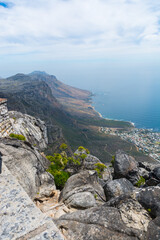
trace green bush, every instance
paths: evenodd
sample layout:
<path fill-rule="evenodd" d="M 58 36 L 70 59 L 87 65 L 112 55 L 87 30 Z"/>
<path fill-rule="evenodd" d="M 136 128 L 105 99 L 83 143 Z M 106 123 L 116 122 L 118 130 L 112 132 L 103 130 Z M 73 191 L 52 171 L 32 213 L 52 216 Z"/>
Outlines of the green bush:
<path fill-rule="evenodd" d="M 88 154 L 90 154 L 89 150 L 83 147 L 84 146 L 79 146 L 78 149 L 80 152 L 84 151 Z"/>
<path fill-rule="evenodd" d="M 66 150 L 68 148 L 67 144 L 63 143 L 62 143 L 60 147 L 61 150 Z"/>
<path fill-rule="evenodd" d="M 145 184 L 145 180 L 141 175 L 140 178 L 135 185 L 135 186 L 140 187 Z"/>
<path fill-rule="evenodd" d="M 25 141 L 26 139 L 23 135 L 11 133 L 9 136 L 12 138 L 14 138 L 20 140 Z"/>
<path fill-rule="evenodd" d="M 97 163 L 95 164 L 94 164 L 96 168 L 95 167 L 95 171 L 97 171 L 99 177 L 102 178 L 102 173 L 103 173 L 105 168 L 108 168 L 104 165 L 106 164 L 101 163 Z"/>

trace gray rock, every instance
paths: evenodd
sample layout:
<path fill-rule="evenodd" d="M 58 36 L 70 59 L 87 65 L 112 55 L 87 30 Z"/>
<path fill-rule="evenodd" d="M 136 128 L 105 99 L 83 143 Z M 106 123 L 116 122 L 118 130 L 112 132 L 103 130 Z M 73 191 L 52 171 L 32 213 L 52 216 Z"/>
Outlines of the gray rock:
<path fill-rule="evenodd" d="M 132 186 L 131 182 L 124 178 L 120 178 L 122 179 L 111 180 L 113 181 L 108 181 L 104 187 L 104 191 L 106 196 L 106 199 L 109 200 L 112 198 L 119 196 L 123 194 L 131 193 L 133 190 L 133 184 Z"/>
<path fill-rule="evenodd" d="M 150 179 L 146 181 L 146 186 L 157 186 L 159 183 L 160 182 L 156 179 L 152 177 Z"/>
<path fill-rule="evenodd" d="M 149 187 L 142 189 L 139 190 L 136 194 L 136 198 L 143 207 L 150 212 L 151 216 L 154 217 L 160 216 L 160 187 L 158 186 Z"/>
<path fill-rule="evenodd" d="M 105 240 L 103 239 L 112 240 L 118 240 L 116 239 L 122 240 L 126 239 L 127 240 L 141 240 L 145 239 L 145 235 L 142 230 L 132 228 L 127 226 L 123 221 L 119 210 L 111 207 L 99 206 L 100 207 L 95 207 L 85 210 L 80 210 L 70 214 L 66 214 L 61 217 L 55 221 L 56 225 L 60 228 L 65 237 L 69 240 L 76 240 L 74 239 L 83 240 Z"/>
<path fill-rule="evenodd" d="M 129 156 L 123 152 L 119 150 L 116 154 L 115 158 L 114 167 L 114 172 L 115 178 L 122 178 L 124 177 L 131 181 L 134 184 L 138 181 L 140 176 L 139 177 L 138 168 L 138 164 L 132 156 Z"/>
<path fill-rule="evenodd" d="M 47 147 L 48 141 L 47 132 L 47 128 L 44 122 L 39 119 L 36 118 L 28 115 L 27 114 L 23 114 L 19 112 L 13 111 L 7 113 L 9 113 L 10 120 L 12 124 L 13 132 L 17 134 L 21 134 L 21 135 L 25 136 L 26 140 L 33 145 L 37 147 L 41 150 L 43 150 Z"/>
<path fill-rule="evenodd" d="M 26 142 L 20 141 L 21 140 L 11 139 L 1 138 L 0 141 L 0 151 L 2 155 L 2 160 L 8 168 L 10 171 L 17 179 L 29 196 L 32 198 L 38 193 L 41 195 L 45 195 L 47 194 L 56 188 L 54 183 L 54 179 L 52 175 L 46 172 L 46 168 L 47 169 L 49 164 L 48 160 L 41 155 L 38 151 Z"/>
<path fill-rule="evenodd" d="M 144 168 L 139 168 L 139 175 L 142 176 L 145 180 L 149 179 L 149 171 L 148 171 Z"/>
<path fill-rule="evenodd" d="M 157 218 L 150 222 L 148 228 L 147 236 L 147 240 L 154 240 L 152 239 L 156 240 L 159 240 L 160 238 L 160 217 L 157 217 Z"/>
<path fill-rule="evenodd" d="M 80 209 L 84 209 L 88 208 L 93 207 L 96 205 L 96 201 L 95 198 L 92 193 L 88 192 L 83 192 L 81 193 L 77 193 L 69 197 L 65 202 L 65 204 L 71 207 Z"/>
<path fill-rule="evenodd" d="M 60 195 L 59 201 L 63 201 L 66 205 L 70 207 L 74 205 L 74 207 L 79 208 L 87 208 L 93 206 L 101 200 L 101 198 L 105 200 L 105 196 L 104 191 L 102 187 L 98 182 L 97 176 L 98 175 L 89 173 L 89 171 L 85 171 L 71 176 L 67 181 Z"/>
<path fill-rule="evenodd" d="M 153 174 L 159 181 L 160 179 L 160 167 L 157 167 L 153 169 Z"/>

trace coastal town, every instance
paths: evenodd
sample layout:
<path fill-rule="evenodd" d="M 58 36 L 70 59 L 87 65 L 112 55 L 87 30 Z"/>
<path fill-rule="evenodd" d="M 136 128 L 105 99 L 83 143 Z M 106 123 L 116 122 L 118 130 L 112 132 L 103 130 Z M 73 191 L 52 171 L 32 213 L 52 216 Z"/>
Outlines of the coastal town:
<path fill-rule="evenodd" d="M 138 147 L 139 151 L 141 151 L 158 161 L 160 162 L 160 132 L 153 132 L 152 130 L 144 129 L 132 128 L 128 130 L 119 129 L 115 128 L 111 128 L 101 127 L 101 131 L 107 134 L 118 136 L 122 139 L 133 143 Z"/>

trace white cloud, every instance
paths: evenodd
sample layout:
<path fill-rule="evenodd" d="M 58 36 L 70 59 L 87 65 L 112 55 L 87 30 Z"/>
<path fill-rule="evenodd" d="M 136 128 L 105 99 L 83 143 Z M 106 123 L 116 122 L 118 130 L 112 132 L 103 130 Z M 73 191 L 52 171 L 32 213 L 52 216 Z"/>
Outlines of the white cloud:
<path fill-rule="evenodd" d="M 124 52 L 133 53 L 131 52 L 160 51 L 159 39 L 160 35 L 160 28 L 159 24 L 160 18 L 160 4 L 155 0 L 38 0 L 34 1 L 30 0 L 14 0 L 14 6 L 7 9 L 0 6 L 0 55 L 21 54 L 41 55 L 47 59 L 53 58 L 66 58 L 100 57 L 104 57 L 111 53 Z"/>

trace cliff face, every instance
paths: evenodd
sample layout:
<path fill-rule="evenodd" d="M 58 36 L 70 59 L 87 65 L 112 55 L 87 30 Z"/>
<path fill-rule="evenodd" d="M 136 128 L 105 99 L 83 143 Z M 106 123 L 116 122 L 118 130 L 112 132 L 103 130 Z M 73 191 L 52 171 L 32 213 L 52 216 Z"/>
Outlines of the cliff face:
<path fill-rule="evenodd" d="M 13 128 L 9 117 L 7 105 L 7 99 L 0 99 L 0 137 L 4 137 L 9 135 L 13 130 Z"/>
<path fill-rule="evenodd" d="M 47 128 L 44 121 L 42 121 L 26 114 L 23 114 L 19 112 L 14 111 L 10 111 L 8 112 L 10 120 L 10 121 L 12 124 L 13 133 L 20 134 L 24 136 L 25 136 L 26 140 L 34 146 L 38 147 L 38 149 L 43 150 L 45 150 L 47 147 L 48 141 L 47 132 Z"/>
<path fill-rule="evenodd" d="M 7 167 L 10 171 L 17 179 L 21 185 L 30 197 L 33 198 L 39 193 L 40 195 L 44 195 L 51 191 L 55 190 L 54 178 L 50 174 L 46 172 L 47 167 L 48 169 L 49 164 L 48 160 L 45 158 L 31 145 L 29 143 L 14 139 L 0 138 L 0 151 L 2 155 L 2 161 Z"/>

